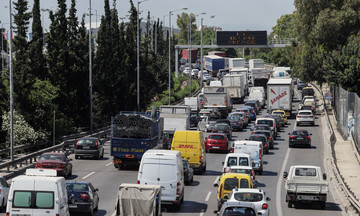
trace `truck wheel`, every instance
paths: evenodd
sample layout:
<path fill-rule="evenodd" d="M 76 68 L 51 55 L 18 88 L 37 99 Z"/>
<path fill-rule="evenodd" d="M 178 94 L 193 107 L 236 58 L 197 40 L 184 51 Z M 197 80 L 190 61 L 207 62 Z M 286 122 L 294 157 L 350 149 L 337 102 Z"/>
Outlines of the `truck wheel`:
<path fill-rule="evenodd" d="M 322 202 L 320 203 L 320 207 L 323 211 L 324 210 L 326 206 L 326 202 Z"/>
<path fill-rule="evenodd" d="M 206 152 L 209 153 L 210 153 L 210 149 L 206 149 Z"/>
<path fill-rule="evenodd" d="M 293 205 L 292 201 L 293 200 L 288 200 L 288 208 L 292 208 L 292 203 Z"/>
<path fill-rule="evenodd" d="M 80 157 L 77 155 L 75 155 L 75 159 L 78 159 Z"/>

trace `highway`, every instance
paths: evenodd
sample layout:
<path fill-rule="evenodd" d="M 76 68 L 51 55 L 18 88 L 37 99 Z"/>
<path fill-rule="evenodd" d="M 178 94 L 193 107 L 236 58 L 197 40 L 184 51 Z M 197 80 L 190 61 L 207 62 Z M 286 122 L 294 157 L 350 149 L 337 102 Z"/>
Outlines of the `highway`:
<path fill-rule="evenodd" d="M 331 188 L 325 210 L 321 210 L 319 206 L 306 204 L 298 205 L 294 208 L 289 209 L 285 200 L 285 194 L 283 180 L 283 172 L 288 170 L 290 166 L 299 164 L 306 165 L 315 165 L 320 166 L 324 172 L 324 151 L 323 126 L 324 122 L 321 121 L 321 115 L 317 112 L 315 126 L 295 126 L 295 119 L 289 119 L 287 125 L 281 129 L 275 142 L 274 150 L 270 150 L 269 155 L 264 155 L 264 171 L 262 176 L 257 175 L 255 179 L 259 182 L 258 187 L 264 190 L 271 201 L 269 201 L 270 215 L 285 216 L 291 215 L 302 216 L 313 216 L 322 215 L 337 216 L 342 215 L 343 210 L 336 201 L 336 196 Z M 118 186 L 122 183 L 137 183 L 137 167 L 130 168 L 126 170 L 119 170 L 115 169 L 112 163 L 112 159 L 109 154 L 110 150 L 110 143 L 106 141 L 104 158 L 100 160 L 86 159 L 74 159 L 74 155 L 69 155 L 73 160 L 73 175 L 69 180 L 83 180 L 92 182 L 94 186 L 99 189 L 100 202 L 99 209 L 94 215 L 98 216 L 111 215 L 114 211 L 116 197 Z M 167 206 L 162 206 L 166 209 L 163 215 L 192 215 L 196 216 L 209 215 L 215 215 L 214 212 L 217 208 L 216 202 L 217 188 L 213 187 L 214 182 L 218 181 L 221 174 L 222 163 L 225 157 L 226 153 L 207 153 L 207 171 L 202 175 L 194 175 L 194 182 L 190 185 L 185 187 L 185 197 L 184 202 L 179 211 Z M 312 148 L 288 148 L 288 135 L 295 127 L 309 130 L 312 135 Z M 248 138 L 250 134 L 251 123 L 247 128 L 240 132 L 233 132 L 233 140 L 242 140 Z M 297 110 L 299 97 L 299 92 L 295 91 L 293 109 Z M 263 116 L 267 113 L 264 108 L 258 116 Z M 234 108 L 242 106 L 240 104 L 235 104 Z M 330 184 L 330 188 L 334 187 Z"/>

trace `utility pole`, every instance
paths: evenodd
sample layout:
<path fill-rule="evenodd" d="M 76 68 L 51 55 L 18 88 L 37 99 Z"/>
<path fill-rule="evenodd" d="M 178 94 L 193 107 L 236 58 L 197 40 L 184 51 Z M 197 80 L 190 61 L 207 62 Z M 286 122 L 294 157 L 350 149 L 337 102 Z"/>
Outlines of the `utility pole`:
<path fill-rule="evenodd" d="M 92 109 L 92 37 L 91 20 L 91 0 L 89 0 L 89 81 L 90 105 L 90 134 L 92 134 L 93 126 Z"/>
<path fill-rule="evenodd" d="M 12 46 L 12 31 L 13 33 L 12 26 L 12 11 L 11 0 L 9 0 L 9 5 L 10 25 L 10 35 L 9 39 L 10 45 L 10 60 L 9 64 L 10 68 L 10 126 L 10 153 L 11 161 L 13 161 L 14 149 L 14 117 L 13 106 L 14 102 L 13 91 L 13 71 Z"/>

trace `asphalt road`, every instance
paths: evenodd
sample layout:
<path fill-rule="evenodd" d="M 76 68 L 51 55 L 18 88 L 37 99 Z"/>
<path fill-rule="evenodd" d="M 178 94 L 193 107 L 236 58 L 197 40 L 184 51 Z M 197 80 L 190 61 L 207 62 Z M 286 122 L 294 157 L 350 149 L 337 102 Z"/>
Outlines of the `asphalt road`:
<path fill-rule="evenodd" d="M 332 193 L 329 194 L 325 210 L 321 210 L 319 206 L 306 204 L 299 205 L 295 208 L 288 209 L 285 199 L 285 195 L 283 177 L 283 171 L 288 171 L 290 166 L 299 164 L 320 166 L 324 171 L 324 146 L 321 116 L 317 114 L 315 126 L 300 126 L 296 128 L 308 129 L 312 135 L 312 148 L 288 148 L 288 135 L 295 127 L 295 119 L 289 119 L 287 125 L 281 129 L 275 142 L 274 150 L 270 150 L 269 155 L 264 155 L 264 171 L 262 176 L 255 176 L 258 182 L 258 187 L 263 189 L 271 199 L 269 202 L 270 215 L 285 216 L 291 215 L 302 216 L 308 216 L 325 215 L 334 216 L 342 215 L 343 210 L 336 201 Z M 74 155 L 69 156 L 73 159 L 73 173 L 72 180 L 83 180 L 92 182 L 95 187 L 97 187 L 100 198 L 99 210 L 94 215 L 99 216 L 110 215 L 114 212 L 115 202 L 118 186 L 122 183 L 137 183 L 137 167 L 130 168 L 126 170 L 118 170 L 114 168 L 110 154 L 110 144 L 108 141 L 105 145 L 105 153 L 104 158 L 100 160 L 84 159 L 74 159 Z M 222 163 L 225 157 L 226 153 L 207 153 L 207 171 L 202 175 L 194 175 L 194 182 L 190 185 L 185 187 L 185 200 L 179 211 L 168 207 L 162 215 L 215 215 L 213 211 L 217 209 L 216 201 L 217 189 L 213 185 L 219 178 L 221 174 Z M 233 140 L 241 140 L 249 137 L 253 122 L 247 128 L 240 132 L 233 132 Z M 299 95 L 296 91 L 293 105 L 293 109 L 297 110 L 298 106 Z M 259 116 L 264 116 L 267 111 L 263 109 Z M 235 108 L 241 106 L 237 104 Z"/>

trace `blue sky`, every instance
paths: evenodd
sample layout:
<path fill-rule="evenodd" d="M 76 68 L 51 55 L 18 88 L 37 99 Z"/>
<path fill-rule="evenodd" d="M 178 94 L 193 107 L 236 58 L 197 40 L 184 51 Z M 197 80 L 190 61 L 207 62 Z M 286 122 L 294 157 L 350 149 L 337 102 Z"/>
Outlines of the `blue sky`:
<path fill-rule="evenodd" d="M 165 16 L 165 23 L 168 27 L 169 18 L 168 15 L 170 10 L 174 10 L 186 7 L 189 9 L 184 12 L 197 14 L 205 12 L 204 19 L 204 25 L 215 26 L 219 26 L 226 30 L 267 30 L 269 34 L 272 30 L 272 28 L 276 23 L 277 19 L 282 15 L 292 13 L 295 9 L 293 1 L 289 0 L 149 0 L 140 4 L 140 11 L 146 12 L 140 16 L 144 18 L 149 10 L 152 17 L 163 19 Z M 0 0 L 0 19 L 1 23 L 9 23 L 9 17 L 8 0 Z M 123 17 L 128 13 L 130 6 L 129 0 L 116 0 L 117 8 L 119 12 L 119 17 Z M 79 18 L 84 13 L 88 13 L 89 4 L 89 0 L 77 0 L 77 7 Z M 98 17 L 104 13 L 104 0 L 92 0 L 92 4 L 93 14 L 97 9 Z M 56 10 L 57 6 L 57 0 L 40 0 L 41 8 L 46 8 Z M 47 12 L 42 12 L 41 15 L 44 15 L 44 21 L 45 27 L 47 30 L 50 23 Z M 176 14 L 180 12 L 174 12 L 175 15 L 172 16 L 172 24 L 176 26 Z M 32 9 L 33 0 L 29 0 L 30 10 Z M 70 0 L 67 0 L 67 6 L 70 7 Z M 197 25 L 200 26 L 200 19 L 197 19 Z M 210 18 L 211 15 L 215 15 L 215 18 Z M 137 6 L 137 1 L 134 1 L 135 6 Z M 91 18 L 95 21 L 95 15 Z M 8 24 L 4 24 L 8 30 Z M 111 7 L 113 0 L 110 0 Z M 97 20 L 100 21 L 100 16 Z"/>

